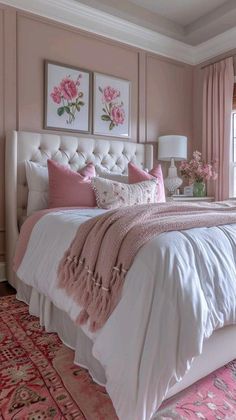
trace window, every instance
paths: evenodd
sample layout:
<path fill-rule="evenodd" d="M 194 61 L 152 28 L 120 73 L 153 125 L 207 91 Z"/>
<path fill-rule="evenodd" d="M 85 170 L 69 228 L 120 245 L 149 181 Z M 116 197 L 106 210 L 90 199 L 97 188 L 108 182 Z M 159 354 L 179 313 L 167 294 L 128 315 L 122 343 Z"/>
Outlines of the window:
<path fill-rule="evenodd" d="M 231 134 L 232 132 L 231 139 L 231 150 L 230 155 L 231 153 L 230 164 L 230 197 L 236 197 L 236 111 L 235 109 L 232 113 L 232 125 Z"/>

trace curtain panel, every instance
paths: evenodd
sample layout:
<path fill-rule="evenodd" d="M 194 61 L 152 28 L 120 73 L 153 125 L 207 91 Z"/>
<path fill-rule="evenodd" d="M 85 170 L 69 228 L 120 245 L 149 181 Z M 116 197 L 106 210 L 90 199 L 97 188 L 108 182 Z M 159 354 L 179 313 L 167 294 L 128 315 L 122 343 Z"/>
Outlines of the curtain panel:
<path fill-rule="evenodd" d="M 231 130 L 231 121 L 232 103 L 234 88 L 234 75 L 233 58 L 231 57 L 204 68 L 203 101 L 203 123 L 202 150 L 204 159 L 208 162 L 216 162 L 218 177 L 215 182 L 209 182 L 208 189 L 208 194 L 215 196 L 216 200 L 223 200 L 229 198 L 229 174 Z"/>

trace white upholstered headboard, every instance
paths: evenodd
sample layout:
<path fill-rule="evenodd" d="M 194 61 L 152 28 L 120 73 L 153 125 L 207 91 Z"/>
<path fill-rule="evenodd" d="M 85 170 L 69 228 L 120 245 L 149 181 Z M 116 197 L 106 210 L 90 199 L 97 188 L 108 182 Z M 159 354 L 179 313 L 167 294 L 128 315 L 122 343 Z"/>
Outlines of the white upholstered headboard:
<path fill-rule="evenodd" d="M 40 163 L 44 166 L 47 164 L 47 159 L 53 159 L 63 164 L 68 164 L 75 172 L 89 162 L 94 162 L 113 172 L 125 173 L 127 170 L 127 165 L 129 161 L 135 162 L 144 168 L 151 168 L 153 161 L 153 147 L 150 145 L 106 139 L 85 138 L 78 136 L 57 135 L 45 133 L 27 132 L 20 132 L 14 131 L 8 133 L 6 139 L 5 165 L 6 181 L 5 189 L 6 215 L 6 239 L 7 253 L 8 279 L 14 286 L 14 276 L 11 269 L 12 261 L 16 243 L 19 233 L 19 221 L 26 213 L 28 193 L 25 170 L 24 161 L 29 160 Z"/>

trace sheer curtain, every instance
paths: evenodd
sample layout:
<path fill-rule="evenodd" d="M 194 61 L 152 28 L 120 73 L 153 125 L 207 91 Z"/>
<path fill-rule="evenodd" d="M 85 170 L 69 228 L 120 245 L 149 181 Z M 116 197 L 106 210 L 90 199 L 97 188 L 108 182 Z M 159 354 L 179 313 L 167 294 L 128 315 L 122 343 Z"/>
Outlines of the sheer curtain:
<path fill-rule="evenodd" d="M 213 186 L 209 184 L 208 194 L 214 194 L 217 201 L 229 198 L 229 172 L 230 150 L 231 119 L 232 103 L 234 83 L 234 77 L 233 58 L 231 57 L 206 67 L 204 71 L 203 100 L 203 143 L 202 148 L 203 156 L 207 162 L 216 161 L 218 177 L 213 190 Z"/>

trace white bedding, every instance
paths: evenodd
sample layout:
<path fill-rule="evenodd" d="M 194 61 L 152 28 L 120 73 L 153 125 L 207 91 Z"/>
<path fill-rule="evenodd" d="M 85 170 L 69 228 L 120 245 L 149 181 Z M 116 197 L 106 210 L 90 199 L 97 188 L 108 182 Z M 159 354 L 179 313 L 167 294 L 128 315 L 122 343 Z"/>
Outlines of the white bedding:
<path fill-rule="evenodd" d="M 193 229 L 182 232 L 171 232 L 160 235 L 140 249 L 127 276 L 121 300 L 109 319 L 101 330 L 93 334 L 83 327 L 84 332 L 94 341 L 93 353 L 105 369 L 107 381 L 106 386 L 118 415 L 121 420 L 150 420 L 163 399 L 169 387 L 181 378 L 189 367 L 193 358 L 201 353 L 204 339 L 210 336 L 214 330 L 228 324 L 236 323 L 236 224 L 226 227 Z M 47 214 L 36 224 L 32 232 L 26 253 L 17 273 L 19 278 L 45 295 L 59 308 L 65 311 L 74 321 L 80 310 L 79 306 L 61 290 L 56 287 L 57 283 L 56 272 L 59 261 L 72 240 L 79 225 L 89 218 L 102 213 L 103 210 L 90 209 L 86 210 L 70 210 Z"/>

